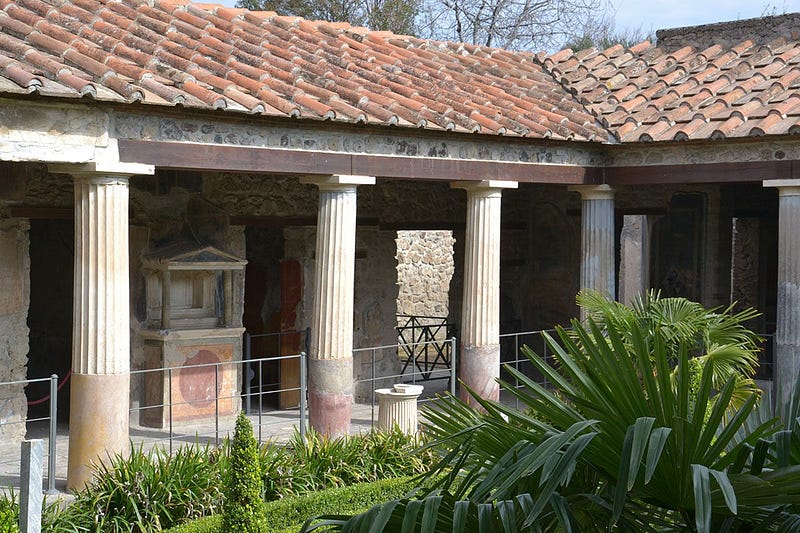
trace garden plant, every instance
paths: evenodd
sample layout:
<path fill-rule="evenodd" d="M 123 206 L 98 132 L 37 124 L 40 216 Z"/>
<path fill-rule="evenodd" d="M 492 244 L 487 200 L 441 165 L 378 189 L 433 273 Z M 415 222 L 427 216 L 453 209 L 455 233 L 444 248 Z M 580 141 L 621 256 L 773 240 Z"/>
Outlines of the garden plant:
<path fill-rule="evenodd" d="M 606 301 L 592 309 L 585 324 L 573 320 L 570 331 L 558 327 L 555 336 L 544 334 L 548 348 L 556 357 L 553 367 L 526 347 L 522 350 L 550 385 L 546 387 L 513 368 L 507 368 L 515 383 L 501 381 L 502 390 L 518 399 L 524 410 L 476 397 L 482 409 L 476 410 L 454 397 L 443 397 L 435 409 L 426 409 L 424 426 L 440 459 L 429 474 L 442 476 L 434 488 L 411 497 L 392 500 L 351 518 L 323 517 L 304 531 L 330 528 L 343 531 L 475 531 L 482 532 L 525 531 L 687 531 L 710 532 L 800 530 L 800 476 L 797 396 L 782 417 L 771 417 L 758 407 L 760 395 L 748 387 L 758 337 L 740 324 L 753 313 L 732 314 L 730 310 L 707 310 L 683 299 L 642 302 L 638 309 Z M 725 324 L 725 335 L 711 334 L 719 323 Z"/>

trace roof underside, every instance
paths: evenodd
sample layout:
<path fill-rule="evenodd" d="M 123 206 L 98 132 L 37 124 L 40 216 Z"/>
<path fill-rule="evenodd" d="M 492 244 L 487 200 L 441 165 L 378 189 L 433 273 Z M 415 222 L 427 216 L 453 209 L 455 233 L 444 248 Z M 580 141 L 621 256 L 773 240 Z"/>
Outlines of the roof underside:
<path fill-rule="evenodd" d="M 615 142 L 695 140 L 797 133 L 800 127 L 800 43 L 780 40 L 762 47 L 746 41 L 728 50 L 716 46 L 700 52 L 689 47 L 669 54 L 646 42 L 627 50 L 621 47 L 572 53 L 569 49 L 548 57 L 463 44 L 429 41 L 349 26 L 174 0 L 44 0 L 0 0 L 0 94 L 24 94 L 205 109 L 269 116 L 544 139 Z"/>

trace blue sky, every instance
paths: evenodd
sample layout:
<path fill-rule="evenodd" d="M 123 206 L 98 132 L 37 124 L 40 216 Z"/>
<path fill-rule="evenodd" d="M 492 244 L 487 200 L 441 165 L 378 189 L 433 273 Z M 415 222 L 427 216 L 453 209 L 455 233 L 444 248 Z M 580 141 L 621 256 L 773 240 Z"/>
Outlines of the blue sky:
<path fill-rule="evenodd" d="M 759 17 L 766 11 L 771 13 L 773 9 L 778 13 L 800 11 L 800 0 L 632 0 L 611 0 L 616 10 L 616 29 L 640 29 L 645 33 L 659 29 L 712 23 L 716 22 Z M 237 0 L 200 0 L 206 2 L 217 2 L 232 7 Z"/>
<path fill-rule="evenodd" d="M 759 17 L 766 11 L 771 14 L 774 8 L 777 14 L 800 11 L 800 0 L 672 0 L 668 1 L 656 0 L 612 0 L 616 10 L 616 29 L 633 28 L 640 28 L 645 32 L 661 29 Z"/>

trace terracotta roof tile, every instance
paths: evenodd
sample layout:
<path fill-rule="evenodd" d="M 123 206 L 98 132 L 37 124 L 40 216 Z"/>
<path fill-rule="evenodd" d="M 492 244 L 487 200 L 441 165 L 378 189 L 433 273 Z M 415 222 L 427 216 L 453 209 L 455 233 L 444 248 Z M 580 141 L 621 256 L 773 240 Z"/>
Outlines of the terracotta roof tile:
<path fill-rule="evenodd" d="M 760 47 L 747 40 L 727 50 L 717 45 L 701 51 L 686 47 L 669 54 L 645 41 L 626 50 L 619 45 L 606 50 L 562 51 L 548 57 L 457 43 L 435 42 L 339 24 L 277 16 L 274 12 L 253 12 L 210 4 L 191 4 L 183 0 L 62 0 L 50 3 L 39 0 L 0 0 L 0 92 L 71 96 L 160 105 L 178 105 L 268 115 L 543 138 L 633 142 L 683 140 L 800 132 L 800 44 L 783 38 Z"/>
<path fill-rule="evenodd" d="M 612 63 L 626 79 L 612 78 L 616 83 L 603 85 L 602 91 L 597 91 L 601 80 L 593 81 L 600 76 L 606 76 L 611 60 L 597 61 L 603 55 L 608 56 L 610 52 L 587 51 L 576 54 L 559 53 L 544 60 L 556 77 L 623 141 L 664 141 L 725 138 L 755 135 L 777 135 L 800 132 L 800 124 L 786 113 L 800 114 L 800 43 L 783 38 L 761 47 L 748 40 L 725 50 L 719 44 L 700 51 L 687 47 L 668 54 L 656 46 L 643 43 L 629 49 L 630 55 L 626 62 Z"/>

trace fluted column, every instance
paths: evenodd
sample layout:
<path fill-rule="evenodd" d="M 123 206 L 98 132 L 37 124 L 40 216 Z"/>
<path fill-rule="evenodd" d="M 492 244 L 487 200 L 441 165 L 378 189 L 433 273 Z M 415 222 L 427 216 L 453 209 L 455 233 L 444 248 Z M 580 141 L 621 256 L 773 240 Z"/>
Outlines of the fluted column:
<path fill-rule="evenodd" d="M 357 200 L 356 202 L 356 185 L 374 183 L 374 178 L 361 176 L 331 176 L 324 178 L 304 179 L 304 183 L 313 183 L 319 186 L 319 204 L 317 230 L 313 313 L 311 327 L 312 334 L 309 358 L 309 419 L 311 427 L 322 433 L 334 436 L 348 434 L 350 425 L 353 396 L 353 304 Z"/>
<path fill-rule="evenodd" d="M 67 488 L 80 488 L 91 479 L 90 463 L 117 453 L 127 453 L 129 446 L 129 411 L 130 327 L 128 237 L 128 177 L 78 173 L 75 177 L 75 232 L 73 330 L 68 475 Z"/>
<path fill-rule="evenodd" d="M 580 192 L 582 199 L 582 214 L 580 284 L 580 289 L 594 289 L 614 298 L 616 297 L 615 277 L 615 235 L 614 212 L 614 189 L 608 185 L 582 185 L 571 187 L 570 190 Z"/>
<path fill-rule="evenodd" d="M 790 401 L 800 369 L 800 180 L 771 180 L 764 182 L 765 186 L 778 187 L 779 199 L 777 317 L 775 340 L 774 375 L 774 385 L 778 405 L 783 405 Z"/>
<path fill-rule="evenodd" d="M 620 239 L 619 301 L 629 305 L 638 297 L 644 295 L 648 289 L 649 279 L 649 245 L 650 223 L 647 215 L 624 215 Z"/>
<path fill-rule="evenodd" d="M 495 181 L 453 183 L 452 187 L 467 189 L 467 203 L 464 280 L 461 325 L 461 343 L 460 356 L 457 361 L 461 381 L 481 397 L 495 400 L 499 398 L 499 387 L 496 380 L 499 376 L 500 366 L 499 328 L 500 314 L 500 246 L 501 222 L 501 196 L 503 188 L 516 188 L 517 182 Z M 473 401 L 463 388 L 460 396 L 466 401 Z"/>

